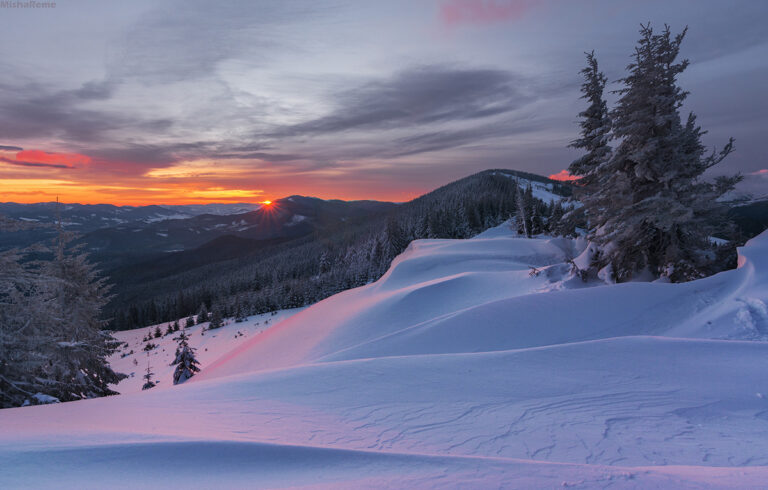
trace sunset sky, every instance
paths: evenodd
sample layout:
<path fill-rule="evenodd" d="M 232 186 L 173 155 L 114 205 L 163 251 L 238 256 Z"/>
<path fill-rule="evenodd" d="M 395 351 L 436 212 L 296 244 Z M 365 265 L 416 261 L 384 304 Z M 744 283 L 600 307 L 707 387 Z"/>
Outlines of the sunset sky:
<path fill-rule="evenodd" d="M 768 189 L 765 136 L 768 131 L 768 40 L 765 34 L 768 2 L 746 0 L 727 2 L 705 1 L 450 0 L 440 1 L 126 1 L 120 2 L 59 0 L 53 8 L 0 8 L 0 201 L 35 202 L 60 198 L 65 202 L 130 204 L 222 202 L 253 202 L 299 194 L 328 198 L 404 201 L 453 180 L 487 168 L 511 168 L 547 175 L 560 173 L 578 154 L 565 146 L 576 137 L 583 51 L 593 50 L 611 82 L 621 77 L 634 47 L 640 22 L 669 23 L 675 32 L 690 26 L 682 54 L 692 61 L 680 84 L 691 93 L 686 109 L 697 112 L 709 145 L 723 145 L 733 135 L 737 150 L 717 171 L 745 173 L 748 187 Z"/>

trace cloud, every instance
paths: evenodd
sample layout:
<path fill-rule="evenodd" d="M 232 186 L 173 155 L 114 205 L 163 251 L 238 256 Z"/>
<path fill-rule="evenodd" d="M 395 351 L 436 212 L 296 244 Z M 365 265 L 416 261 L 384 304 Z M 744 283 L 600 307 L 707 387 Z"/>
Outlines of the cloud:
<path fill-rule="evenodd" d="M 299 23 L 304 19 L 314 19 L 332 9 L 333 5 L 319 5 L 311 0 L 285 0 L 278 2 L 247 0 L 231 0 L 213 3 L 207 0 L 177 0 L 164 3 L 141 16 L 119 41 L 119 47 L 108 63 L 111 76 L 119 79 L 134 78 L 145 84 L 164 83 L 216 76 L 217 65 L 226 60 L 235 58 L 246 59 L 253 65 L 263 64 L 264 60 L 274 56 L 286 41 L 278 30 L 288 25 Z"/>
<path fill-rule="evenodd" d="M 91 162 L 91 160 L 88 156 L 75 153 L 51 153 L 39 150 L 24 150 L 16 153 L 16 160 L 21 161 L 28 162 L 32 161 L 47 164 L 57 164 L 71 166 L 79 164 L 87 164 Z"/>
<path fill-rule="evenodd" d="M 531 2 L 523 0 L 445 0 L 440 7 L 440 17 L 443 23 L 448 26 L 453 26 L 461 24 L 486 24 L 507 21 L 518 20 L 523 17 L 532 6 Z"/>
<path fill-rule="evenodd" d="M 522 115 L 519 119 L 502 121 L 454 130 L 448 130 L 429 132 L 396 139 L 393 144 L 389 144 L 385 155 L 394 158 L 450 149 L 484 141 L 490 139 L 537 131 L 542 129 L 542 124 L 525 119 Z"/>
<path fill-rule="evenodd" d="M 762 176 L 768 176 L 768 169 L 759 169 L 759 170 L 752 172 L 749 173 L 749 175 Z"/>
<path fill-rule="evenodd" d="M 0 161 L 5 163 L 17 166 L 34 167 L 44 167 L 55 168 L 70 169 L 75 167 L 65 164 L 57 164 L 42 162 L 23 161 L 15 160 L 8 158 L 4 157 L 0 157 Z"/>
<path fill-rule="evenodd" d="M 216 158 L 225 159 L 251 159 L 275 162 L 286 162 L 290 161 L 303 160 L 308 158 L 307 156 L 298 154 L 284 154 L 260 152 L 251 152 L 235 153 L 229 152 L 231 153 L 216 153 L 212 156 Z"/>
<path fill-rule="evenodd" d="M 113 95 L 113 84 L 105 82 L 88 82 L 73 90 L 52 90 L 39 84 L 32 83 L 22 86 L 6 83 L 0 83 L 0 134 L 13 138 L 28 138 L 32 136 L 46 138 L 59 137 L 69 141 L 92 142 L 104 142 L 104 133 L 120 129 L 135 128 L 150 130 L 166 129 L 171 125 L 171 121 L 166 119 L 148 119 L 115 112 L 85 108 L 85 104 L 94 101 L 104 101 Z"/>
<path fill-rule="evenodd" d="M 73 169 L 77 165 L 87 164 L 92 161 L 88 156 L 76 153 L 63 153 L 47 152 L 39 150 L 24 150 L 20 147 L 8 146 L 0 146 L 0 150 L 18 150 L 14 159 L 0 156 L 0 162 L 16 166 L 33 167 L 42 167 L 66 169 Z"/>
<path fill-rule="evenodd" d="M 580 179 L 581 177 L 570 174 L 567 170 L 564 169 L 554 174 L 549 175 L 549 179 L 560 181 L 572 181 Z"/>
<path fill-rule="evenodd" d="M 336 97 L 336 108 L 327 116 L 279 129 L 275 132 L 274 136 L 291 136 L 334 133 L 358 129 L 387 129 L 452 121 L 473 120 L 501 114 L 519 108 L 532 100 L 521 92 L 522 80 L 511 72 L 493 69 L 466 69 L 432 65 L 408 69 L 395 74 L 390 78 L 373 81 L 341 92 Z"/>
<path fill-rule="evenodd" d="M 0 145 L 0 151 L 21 151 L 24 149 L 23 148 L 15 146 Z"/>

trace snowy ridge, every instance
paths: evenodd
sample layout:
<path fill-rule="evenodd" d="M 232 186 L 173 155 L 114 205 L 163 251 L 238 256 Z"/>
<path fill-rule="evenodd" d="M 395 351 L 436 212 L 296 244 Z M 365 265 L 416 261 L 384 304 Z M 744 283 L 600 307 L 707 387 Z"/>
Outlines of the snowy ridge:
<path fill-rule="evenodd" d="M 523 239 L 502 226 L 471 240 L 421 240 L 412 243 L 378 282 L 338 294 L 293 315 L 256 335 L 233 337 L 242 324 L 230 324 L 216 332 L 222 358 L 205 360 L 202 372 L 183 385 L 73 403 L 0 411 L 0 487 L 123 487 L 180 485 L 191 487 L 445 488 L 449 487 L 574 488 L 761 488 L 768 477 L 768 341 L 768 278 L 768 231 L 741 248 L 739 268 L 691 283 L 585 284 L 571 274 L 566 259 L 576 257 L 587 244 L 557 238 Z"/>

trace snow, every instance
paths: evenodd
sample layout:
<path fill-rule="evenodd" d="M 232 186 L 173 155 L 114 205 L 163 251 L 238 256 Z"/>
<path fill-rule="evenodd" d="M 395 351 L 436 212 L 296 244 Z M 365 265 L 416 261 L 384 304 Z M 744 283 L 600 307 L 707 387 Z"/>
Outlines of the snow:
<path fill-rule="evenodd" d="M 517 186 L 524 189 L 526 186 L 530 185 L 532 189 L 533 198 L 534 197 L 548 203 L 551 201 L 559 201 L 564 199 L 563 196 L 553 193 L 553 185 L 550 183 L 544 183 L 527 179 L 514 175 L 502 173 L 500 174 L 516 181 Z"/>
<path fill-rule="evenodd" d="M 177 341 L 173 339 L 178 336 L 178 331 L 165 336 L 169 323 L 163 323 L 158 325 L 132 330 L 114 332 L 113 336 L 122 343 L 121 347 L 109 360 L 114 370 L 130 375 L 112 388 L 121 393 L 141 392 L 143 377 L 149 360 L 154 375 L 153 380 L 159 382 L 159 386 L 167 386 L 173 384 L 173 374 L 175 367 L 169 364 L 174 360 Z M 280 310 L 274 313 L 250 316 L 247 320 L 237 323 L 230 319 L 221 329 L 206 331 L 208 326 L 207 322 L 184 329 L 190 338 L 189 345 L 196 349 L 195 355 L 202 367 L 206 366 L 228 352 L 247 339 L 254 337 L 283 320 L 302 310 L 298 308 L 289 310 Z M 158 346 L 148 354 L 143 350 L 146 343 L 142 340 L 148 335 L 152 337 L 157 326 L 164 335 L 159 338 L 153 338 L 148 341 Z M 186 319 L 182 319 L 178 322 L 183 326 Z"/>
<path fill-rule="evenodd" d="M 292 216 L 290 220 L 286 223 L 286 226 L 291 226 L 299 223 L 307 219 L 307 217 L 303 215 L 299 215 L 297 214 Z"/>
<path fill-rule="evenodd" d="M 117 334 L 139 355 L 136 376 L 120 384 L 121 396 L 0 411 L 0 488 L 35 487 L 121 488 L 177 486 L 191 487 L 426 488 L 596 488 L 760 488 L 768 478 L 768 303 L 768 231 L 740 249 L 739 268 L 687 284 L 581 282 L 566 261 L 581 256 L 588 243 L 557 238 L 520 239 L 505 224 L 470 240 L 420 240 L 412 243 L 378 282 L 333 296 L 304 310 L 287 312 L 267 330 L 257 318 L 200 335 L 198 326 L 189 330 L 203 370 L 184 385 L 172 386 L 170 361 L 175 345 L 168 337 L 159 340 L 152 366 L 162 384 L 145 392 L 136 390 L 147 355 L 137 349 L 147 329 Z M 117 357 L 112 364 L 121 371 L 134 357 Z"/>
<path fill-rule="evenodd" d="M 194 216 L 193 214 L 183 213 L 175 213 L 171 214 L 164 215 L 156 214 L 152 217 L 142 220 L 143 222 L 148 223 L 154 223 L 169 220 L 186 219 L 190 218 Z"/>

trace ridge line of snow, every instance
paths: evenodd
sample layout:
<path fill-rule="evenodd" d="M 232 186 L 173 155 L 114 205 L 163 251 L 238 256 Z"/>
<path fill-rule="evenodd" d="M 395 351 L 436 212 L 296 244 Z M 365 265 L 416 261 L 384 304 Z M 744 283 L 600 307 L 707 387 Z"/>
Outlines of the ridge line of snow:
<path fill-rule="evenodd" d="M 763 348 L 768 349 L 768 342 L 758 342 L 751 340 L 672 337 L 653 335 L 627 335 L 558 343 L 513 349 L 473 352 L 425 353 L 419 354 L 395 355 L 336 360 L 323 360 L 326 356 L 312 362 L 261 370 L 244 372 L 207 379 L 190 379 L 197 384 L 214 384 L 218 381 L 227 382 L 242 378 L 280 373 L 286 373 L 296 370 L 340 366 L 369 363 L 381 360 L 408 360 L 431 359 L 502 357 L 512 354 L 517 354 L 575 348 L 586 345 L 625 342 L 630 342 L 634 340 L 649 340 L 660 343 L 679 344 L 677 343 L 698 344 L 742 345 L 757 349 Z M 192 383 L 188 383 L 175 388 L 185 388 Z"/>

